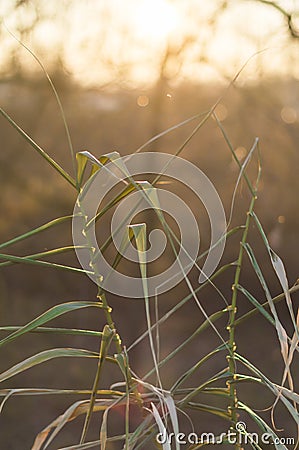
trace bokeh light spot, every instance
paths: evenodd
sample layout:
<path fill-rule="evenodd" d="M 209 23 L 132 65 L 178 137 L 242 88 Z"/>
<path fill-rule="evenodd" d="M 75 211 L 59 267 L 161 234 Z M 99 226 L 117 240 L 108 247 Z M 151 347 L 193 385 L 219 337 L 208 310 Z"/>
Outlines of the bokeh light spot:
<path fill-rule="evenodd" d="M 243 147 L 242 146 L 238 147 L 235 151 L 235 154 L 239 161 L 242 161 L 245 157 L 247 153 L 247 150 Z"/>
<path fill-rule="evenodd" d="M 143 107 L 144 107 L 148 106 L 149 102 L 149 97 L 145 95 L 140 95 L 139 97 L 138 95 L 137 102 L 138 106 Z"/>
<path fill-rule="evenodd" d="M 283 224 L 281 223 L 285 223 L 285 216 L 281 215 L 277 218 L 278 223 Z"/>
<path fill-rule="evenodd" d="M 285 106 L 282 109 L 280 114 L 282 119 L 285 123 L 290 124 L 295 123 L 297 119 L 297 113 L 295 109 L 291 107 Z"/>
<path fill-rule="evenodd" d="M 220 103 L 219 103 L 216 108 L 215 111 L 217 117 L 220 122 L 225 120 L 227 118 L 228 114 L 228 110 L 226 106 L 224 104 Z"/>

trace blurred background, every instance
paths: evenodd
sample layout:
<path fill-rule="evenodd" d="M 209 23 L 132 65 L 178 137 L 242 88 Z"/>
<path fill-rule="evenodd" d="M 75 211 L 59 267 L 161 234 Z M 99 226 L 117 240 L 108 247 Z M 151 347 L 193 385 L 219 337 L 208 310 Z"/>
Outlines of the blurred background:
<path fill-rule="evenodd" d="M 116 150 L 122 155 L 133 152 L 156 135 L 198 114 L 206 112 L 222 96 L 216 112 L 239 159 L 242 163 L 257 136 L 260 140 L 262 175 L 256 209 L 272 247 L 284 260 L 291 286 L 299 277 L 298 258 L 299 211 L 298 204 L 299 130 L 299 0 L 276 1 L 252 0 L 109 0 L 51 0 L 1 0 L 0 105 L 31 137 L 68 171 L 73 170 L 70 150 L 57 103 L 37 57 L 51 77 L 61 99 L 75 152 L 87 149 L 96 156 Z M 0 231 L 2 242 L 57 217 L 72 213 L 76 194 L 2 117 L 0 121 L 1 145 L 0 159 L 1 201 Z M 86 277 L 39 267 L 12 265 L 0 268 L 1 325 L 22 325 L 47 309 L 63 301 L 96 299 L 96 286 Z M 8 401 L 0 418 L 1 449 L 30 448 L 36 434 L 79 397 L 15 397 Z M 216 187 L 229 217 L 231 200 L 238 173 L 229 149 L 215 121 L 210 119 L 183 150 L 181 156 L 193 162 L 207 174 Z M 71 360 L 51 362 L 13 378 L 2 387 L 91 388 L 95 368 L 94 362 Z M 247 323 L 238 330 L 239 351 L 247 356 L 269 376 L 279 382 L 282 372 L 281 356 L 275 332 L 263 318 Z M 1 372 L 24 358 L 47 348 L 70 346 L 98 350 L 97 338 L 26 336 L 2 350 Z M 145 328 L 143 302 L 109 296 L 116 324 L 125 345 L 129 346 Z M 162 330 L 161 353 L 163 357 L 181 343 L 204 319 L 194 304 L 187 304 Z M 162 371 L 164 386 L 168 389 L 184 370 L 220 343 L 216 333 L 207 331 L 186 350 L 183 357 L 175 358 Z M 68 223 L 9 249 L 12 254 L 25 255 L 71 244 L 71 229 Z M 149 143 L 145 150 L 175 153 L 199 121 L 198 117 Z M 55 320 L 55 325 L 102 330 L 104 318 L 85 311 Z M 250 236 L 257 247 L 256 251 L 273 296 L 282 292 L 254 226 Z M 146 346 L 138 345 L 131 351 L 131 364 L 141 377 L 153 365 Z M 244 223 L 250 199 L 246 184 L 240 183 L 232 225 Z M 199 432 L 227 430 L 219 419 L 203 415 L 194 419 Z M 161 314 L 169 309 L 189 291 L 182 283 L 174 292 L 163 295 L 160 301 Z M 203 291 L 200 300 L 208 312 L 223 308 L 224 302 L 211 288 Z M 264 297 L 255 275 L 247 264 L 241 279 L 262 302 Z M 52 448 L 74 443 L 82 425 L 78 418 Z M 253 408 L 262 409 L 270 405 L 273 398 L 264 392 L 254 391 Z M 223 262 L 236 260 L 240 236 L 235 236 L 227 246 Z M 213 361 L 194 378 L 195 383 L 222 368 L 224 361 Z M 233 271 L 219 278 L 217 285 L 229 300 L 233 275 Z M 282 409 L 277 425 L 285 430 L 285 435 L 295 432 L 287 413 Z M 201 226 L 202 246 L 208 245 L 209 227 L 205 217 Z M 62 255 L 54 261 L 79 265 L 73 255 Z M 118 378 L 112 369 L 105 374 L 103 388 Z M 278 308 L 285 326 L 289 326 L 286 306 L 282 303 Z M 246 299 L 241 298 L 239 307 L 241 314 L 251 308 Z M 243 387 L 243 397 L 252 400 L 253 391 Z M 254 162 L 251 174 L 254 180 L 257 168 Z M 91 438 L 97 439 L 96 423 Z M 103 220 L 102 229 L 108 229 L 108 221 Z"/>

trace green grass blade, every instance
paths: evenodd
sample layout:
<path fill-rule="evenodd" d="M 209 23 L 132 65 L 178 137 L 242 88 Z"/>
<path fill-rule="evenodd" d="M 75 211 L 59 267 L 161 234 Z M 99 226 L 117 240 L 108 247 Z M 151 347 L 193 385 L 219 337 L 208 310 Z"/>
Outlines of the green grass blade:
<path fill-rule="evenodd" d="M 194 402 L 188 402 L 187 406 L 192 409 L 198 410 L 212 414 L 225 419 L 228 420 L 230 420 L 230 415 L 226 410 L 212 406 L 207 405 L 205 404 Z"/>
<path fill-rule="evenodd" d="M 86 330 L 74 328 L 47 327 L 38 327 L 34 329 L 29 331 L 31 333 L 42 333 L 60 335 L 58 334 L 65 335 L 76 335 L 89 336 L 100 337 L 102 336 L 102 332 L 91 330 Z M 0 326 L 0 331 L 4 332 L 17 331 L 21 329 L 23 327 L 19 326 L 2 326 L 1 328 Z"/>
<path fill-rule="evenodd" d="M 37 265 L 50 268 L 54 268 L 58 269 L 67 270 L 69 271 L 93 275 L 94 273 L 95 272 L 88 271 L 78 268 L 49 262 L 45 261 L 32 259 L 28 257 L 23 257 L 12 255 L 4 254 L 0 253 L 0 259 L 6 260 L 17 263 L 23 263 Z"/>
<path fill-rule="evenodd" d="M 242 356 L 236 353 L 236 360 L 240 361 L 244 365 L 253 373 L 260 378 L 263 382 L 264 386 L 268 387 L 275 396 L 281 400 L 281 401 L 286 407 L 297 425 L 299 425 L 299 417 L 298 413 L 296 409 L 282 393 L 282 386 L 277 387 L 277 385 L 270 381 L 260 370 L 255 367 L 252 363 Z"/>
<path fill-rule="evenodd" d="M 229 393 L 228 388 L 224 388 L 220 387 L 221 388 L 211 387 L 207 387 L 202 390 L 203 395 L 204 394 L 213 395 L 222 397 L 227 398 L 229 398 Z"/>
<path fill-rule="evenodd" d="M 230 215 L 230 219 L 228 221 L 230 224 L 236 189 L 238 186 L 241 177 L 243 177 L 245 180 L 249 190 L 253 196 L 256 196 L 255 191 L 250 180 L 247 175 L 245 171 L 248 162 L 254 150 L 256 149 L 258 141 L 256 139 L 243 164 L 239 160 L 227 134 L 222 124 L 217 117 L 215 113 L 213 115 L 219 128 L 232 155 L 239 169 L 239 174 L 237 182 L 234 190 L 232 203 Z"/>
<path fill-rule="evenodd" d="M 151 327 L 153 331 L 157 326 L 162 324 L 167 321 L 170 317 L 188 302 L 194 296 L 190 293 L 186 296 L 167 312 Z M 230 263 L 223 266 L 219 269 L 211 276 L 210 280 L 213 280 L 222 273 L 228 269 L 234 267 L 235 263 Z M 135 347 L 138 344 L 148 335 L 148 331 L 144 331 L 128 348 L 128 351 Z M 208 280 L 203 283 L 194 290 L 196 294 L 209 284 Z"/>
<path fill-rule="evenodd" d="M 66 395 L 64 394 L 73 395 L 90 395 L 92 390 L 72 389 L 60 389 L 38 388 L 17 388 L 15 389 L 0 389 L 0 396 L 5 397 L 12 392 L 13 396 L 50 395 Z M 105 390 L 97 390 L 97 394 L 102 396 L 104 395 L 114 397 L 116 396 L 121 397 L 123 396 L 123 392 L 109 389 Z"/>
<path fill-rule="evenodd" d="M 256 259 L 252 249 L 248 244 L 244 244 L 244 247 L 249 257 L 251 263 L 253 267 L 264 290 L 267 300 L 269 303 L 271 312 L 274 318 L 275 322 L 275 326 L 279 340 L 282 354 L 287 370 L 289 370 L 288 363 L 288 337 L 286 332 L 279 318 L 269 290 L 266 282 L 264 278 L 261 270 Z"/>
<path fill-rule="evenodd" d="M 85 441 L 89 426 L 92 414 L 96 400 L 96 395 L 98 388 L 99 381 L 103 366 L 105 360 L 112 340 L 115 335 L 115 330 L 113 330 L 106 324 L 103 330 L 98 361 L 97 372 L 94 381 L 88 409 L 85 420 L 81 436 L 80 443 L 81 445 Z"/>
<path fill-rule="evenodd" d="M 109 210 L 127 196 L 136 189 L 134 185 L 130 184 L 128 184 L 121 193 L 117 195 L 101 210 L 96 214 L 94 218 L 89 221 L 86 226 L 87 229 L 92 226 L 96 222 Z M 140 182 L 137 183 L 140 184 Z"/>
<path fill-rule="evenodd" d="M 202 358 L 195 364 L 189 369 L 183 373 L 175 383 L 171 389 L 171 393 L 175 393 L 182 384 L 191 376 L 195 373 L 198 368 L 216 354 L 220 351 L 225 349 L 222 345 L 221 347 L 218 347 L 214 350 L 206 355 Z"/>
<path fill-rule="evenodd" d="M 19 39 L 7 28 L 5 24 L 4 25 L 11 36 L 34 58 L 42 70 L 45 75 L 54 94 L 56 101 L 58 105 L 63 122 L 64 127 L 66 134 L 68 144 L 72 158 L 73 168 L 75 171 L 75 160 L 74 151 L 70 134 L 62 104 L 59 96 L 54 84 L 45 67 L 41 61 L 33 51 L 28 47 Z"/>
<path fill-rule="evenodd" d="M 179 401 L 179 407 L 184 407 L 197 395 L 205 389 L 211 385 L 209 384 L 211 384 L 220 380 L 223 380 L 228 378 L 231 377 L 231 372 L 230 372 L 225 368 L 214 376 L 210 378 L 206 381 L 200 385 L 191 390 L 183 399 Z"/>
<path fill-rule="evenodd" d="M 259 312 L 257 309 L 253 309 L 240 317 L 235 321 L 235 326 L 239 325 L 241 323 L 249 318 L 250 318 Z M 272 300 L 274 304 L 278 303 L 279 302 L 285 298 L 285 295 L 286 294 L 282 293 L 272 298 Z M 298 291 L 299 289 L 299 284 L 296 284 L 290 288 L 289 291 L 290 293 L 294 293 Z M 265 309 L 270 307 L 270 306 L 267 300 L 266 302 L 262 303 L 262 307 Z"/>
<path fill-rule="evenodd" d="M 291 388 L 293 387 L 293 381 L 291 371 L 291 365 L 294 353 L 298 339 L 297 338 L 296 332 L 295 332 L 289 349 L 289 338 L 286 331 L 281 322 L 278 315 L 270 293 L 265 280 L 263 276 L 262 272 L 258 264 L 254 254 L 251 248 L 247 243 L 244 246 L 251 262 L 265 292 L 266 297 L 268 302 L 270 306 L 270 309 L 275 321 L 275 326 L 280 345 L 280 348 L 284 363 L 284 371 L 281 384 L 283 386 L 286 379 L 288 378 L 288 381 Z M 281 396 L 281 392 L 277 392 L 277 396 L 272 409 L 272 421 L 275 406 Z"/>
<path fill-rule="evenodd" d="M 0 341 L 0 347 L 12 341 L 30 331 L 32 331 L 38 327 L 62 315 L 76 310 L 85 308 L 90 307 L 95 307 L 102 308 L 104 304 L 97 302 L 78 301 L 74 302 L 70 302 L 57 305 L 53 307 L 44 313 L 21 328 Z"/>
<path fill-rule="evenodd" d="M 155 425 L 151 424 L 152 420 L 152 415 L 148 414 L 144 419 L 138 426 L 130 435 L 129 442 L 129 448 L 135 449 L 137 450 L 141 446 L 137 444 L 138 440 L 141 440 L 142 444 L 146 444 L 147 441 L 151 439 L 151 431 L 153 435 L 156 431 L 156 429 Z"/>
<path fill-rule="evenodd" d="M 273 267 L 276 274 L 278 278 L 284 293 L 286 301 L 292 321 L 295 333 L 297 334 L 297 338 L 299 339 L 299 333 L 297 327 L 295 316 L 293 308 L 292 302 L 289 291 L 289 286 L 287 277 L 285 269 L 283 262 L 279 256 L 273 251 L 269 244 L 268 240 L 261 224 L 258 218 L 254 212 L 253 216 L 266 247 Z"/>
<path fill-rule="evenodd" d="M 197 336 L 203 331 L 209 327 L 211 323 L 215 322 L 226 314 L 227 314 L 227 310 L 225 309 L 226 310 L 219 311 L 213 314 L 206 319 L 188 338 L 181 344 L 175 348 L 172 352 L 168 353 L 163 360 L 159 362 L 158 367 L 159 365 L 159 368 L 166 364 L 167 362 L 180 352 L 188 344 Z M 144 377 L 144 379 L 146 379 L 153 373 L 154 369 L 151 369 Z M 219 348 L 225 348 L 225 344 L 223 347 L 223 345 Z"/>
<path fill-rule="evenodd" d="M 58 173 L 74 187 L 76 188 L 76 181 L 51 157 L 24 131 L 21 127 L 17 125 L 15 121 L 1 108 L 0 107 L 0 112 L 10 123 L 27 141 Z"/>
<path fill-rule="evenodd" d="M 71 446 L 60 448 L 57 450 L 82 450 L 95 449 L 93 448 L 99 449 L 99 446 L 101 443 L 100 439 L 95 441 L 91 441 L 84 444 L 73 445 Z"/>
<path fill-rule="evenodd" d="M 197 119 L 199 119 L 207 115 L 209 111 L 205 111 L 205 112 L 200 113 L 193 116 L 169 128 L 154 136 L 147 141 L 138 148 L 134 153 L 138 153 L 140 152 L 146 147 L 155 141 L 173 131 Z"/>
<path fill-rule="evenodd" d="M 240 285 L 238 285 L 237 288 L 240 292 L 242 292 L 253 305 L 256 309 L 258 311 L 273 325 L 275 326 L 275 322 L 273 318 L 267 311 L 261 303 L 245 288 Z"/>
<path fill-rule="evenodd" d="M 16 243 L 33 236 L 36 234 L 46 230 L 52 227 L 65 222 L 69 220 L 72 220 L 73 216 L 72 215 L 68 215 L 68 216 L 61 217 L 53 220 L 36 228 L 25 233 L 1 244 L 0 245 L 0 249 Z"/>
<path fill-rule="evenodd" d="M 37 260 L 37 259 L 60 254 L 69 252 L 74 250 L 77 249 L 88 248 L 85 246 L 68 246 L 64 247 L 53 249 L 38 253 L 23 256 L 23 258 L 27 258 L 31 260 Z M 0 267 L 7 266 L 17 263 L 11 260 L 4 262 L 0 263 Z"/>
<path fill-rule="evenodd" d="M 159 373 L 159 369 L 152 331 L 150 312 L 149 299 L 147 280 L 147 273 L 146 250 L 146 223 L 141 223 L 143 224 L 130 225 L 129 229 L 133 231 L 134 237 L 136 242 L 136 246 L 138 254 L 140 271 L 141 275 L 145 302 L 145 306 L 147 325 L 150 347 L 153 359 L 155 372 L 160 386 L 162 388 L 161 380 Z"/>
<path fill-rule="evenodd" d="M 274 444 L 276 450 L 288 450 L 281 442 L 281 441 L 275 433 L 260 416 L 257 415 L 253 410 L 243 403 L 239 401 L 238 405 L 238 409 L 244 410 L 254 421 L 264 433 L 269 433 L 273 440 L 273 444 Z"/>
<path fill-rule="evenodd" d="M 70 348 L 56 348 L 54 349 L 46 350 L 32 356 L 20 362 L 4 372 L 0 373 L 0 382 L 2 382 L 37 365 L 51 360 L 56 358 L 67 357 L 81 357 L 98 358 L 98 353 L 82 349 Z"/>

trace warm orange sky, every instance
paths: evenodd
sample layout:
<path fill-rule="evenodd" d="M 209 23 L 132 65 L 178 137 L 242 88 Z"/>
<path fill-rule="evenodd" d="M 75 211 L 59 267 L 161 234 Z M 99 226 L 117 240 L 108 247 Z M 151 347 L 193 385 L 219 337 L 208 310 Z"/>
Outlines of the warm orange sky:
<path fill-rule="evenodd" d="M 285 22 L 281 14 L 275 9 L 252 0 L 231 0 L 227 8 L 221 10 L 222 0 L 138 0 L 88 0 L 84 1 L 40 0 L 37 3 L 43 20 L 34 28 L 34 32 L 25 37 L 25 42 L 40 58 L 48 68 L 55 58 L 57 51 L 61 52 L 67 69 L 82 83 L 97 85 L 119 79 L 130 85 L 141 84 L 145 85 L 153 81 L 158 74 L 167 43 L 177 49 L 188 36 L 191 41 L 180 56 L 170 61 L 165 74 L 175 80 L 189 79 L 230 79 L 251 55 L 261 50 L 266 50 L 251 60 L 244 73 L 247 79 L 275 73 L 294 76 L 299 79 L 299 43 L 290 40 Z M 30 24 L 34 17 L 34 9 L 30 4 L 15 11 L 12 0 L 1 0 L 1 14 L 10 30 L 18 35 L 18 24 Z M 18 45 L 2 27 L 2 54 L 0 58 L 0 64 L 5 64 L 11 53 Z M 278 3 L 289 10 L 299 10 L 299 0 L 286 0 Z M 30 68 L 34 65 L 32 58 L 22 49 L 22 59 Z"/>

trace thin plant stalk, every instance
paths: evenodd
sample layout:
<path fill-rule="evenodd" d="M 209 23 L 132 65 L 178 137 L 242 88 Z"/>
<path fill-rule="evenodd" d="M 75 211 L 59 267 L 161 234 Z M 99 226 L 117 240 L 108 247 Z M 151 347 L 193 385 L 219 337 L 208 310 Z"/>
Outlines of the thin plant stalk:
<path fill-rule="evenodd" d="M 235 355 L 236 351 L 235 330 L 235 326 L 237 310 L 237 305 L 238 287 L 240 278 L 244 252 L 244 245 L 246 242 L 249 230 L 251 215 L 253 211 L 257 197 L 255 188 L 255 195 L 252 196 L 249 209 L 240 245 L 239 252 L 232 291 L 233 291 L 232 295 L 231 304 L 229 308 L 229 323 L 228 327 L 229 337 L 229 349 L 230 351 L 228 356 L 229 366 L 229 370 L 231 377 L 227 384 L 229 389 L 230 403 L 228 409 L 231 415 L 231 427 L 234 429 L 238 419 L 237 414 L 238 401 L 236 383 L 235 385 L 236 375 L 236 364 Z M 260 177 L 260 165 L 256 184 L 256 188 Z M 240 448 L 240 444 L 236 443 L 235 447 L 236 449 Z"/>

